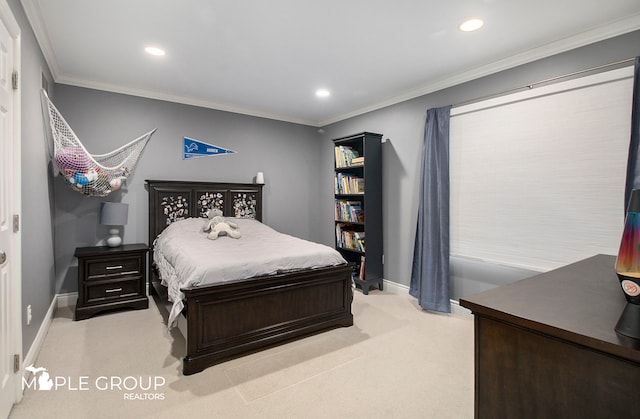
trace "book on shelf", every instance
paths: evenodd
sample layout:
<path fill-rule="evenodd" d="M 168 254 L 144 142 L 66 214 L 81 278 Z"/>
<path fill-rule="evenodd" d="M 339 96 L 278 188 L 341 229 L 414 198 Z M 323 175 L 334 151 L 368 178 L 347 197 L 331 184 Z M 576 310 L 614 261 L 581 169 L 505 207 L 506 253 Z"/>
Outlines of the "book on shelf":
<path fill-rule="evenodd" d="M 365 231 L 360 231 L 352 230 L 350 225 L 345 223 L 336 223 L 336 242 L 337 246 L 344 249 L 362 252 L 365 252 Z"/>
<path fill-rule="evenodd" d="M 345 224 L 337 223 L 335 229 L 336 227 L 336 243 L 337 247 L 343 247 L 342 242 L 342 228 L 344 225 Z"/>
<path fill-rule="evenodd" d="M 360 266 L 359 273 L 359 277 L 361 280 L 365 280 L 366 269 L 365 268 L 365 256 L 361 256 Z"/>
<path fill-rule="evenodd" d="M 360 157 L 353 158 L 351 161 L 351 165 L 359 165 L 364 164 L 364 156 L 360 156 Z"/>
<path fill-rule="evenodd" d="M 364 223 L 364 211 L 362 208 L 360 201 L 336 200 L 335 203 L 335 220 L 341 221 L 345 221 L 355 223 Z"/>
<path fill-rule="evenodd" d="M 336 194 L 360 194 L 364 193 L 364 178 L 348 173 L 336 173 L 335 176 L 335 186 L 334 186 Z"/>
<path fill-rule="evenodd" d="M 353 206 L 350 210 L 351 218 L 352 221 L 358 223 L 364 223 L 364 210 L 359 207 L 353 208 Z"/>
<path fill-rule="evenodd" d="M 336 168 L 341 168 L 348 167 L 356 163 L 351 162 L 355 159 L 360 158 L 359 152 L 352 147 L 348 146 L 335 146 L 334 150 L 335 152 L 335 160 Z"/>

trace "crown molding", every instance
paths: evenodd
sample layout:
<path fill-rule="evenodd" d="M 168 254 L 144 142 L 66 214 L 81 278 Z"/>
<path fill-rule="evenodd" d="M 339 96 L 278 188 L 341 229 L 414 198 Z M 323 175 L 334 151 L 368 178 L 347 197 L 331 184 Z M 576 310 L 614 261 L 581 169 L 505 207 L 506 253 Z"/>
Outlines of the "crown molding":
<path fill-rule="evenodd" d="M 134 88 L 126 86 L 97 82 L 83 79 L 62 73 L 58 64 L 55 53 L 48 34 L 37 0 L 21 0 L 21 3 L 41 49 L 55 83 L 70 85 L 123 94 L 195 106 L 263 118 L 316 127 L 318 122 L 254 109 L 213 102 L 194 98 L 168 94 L 160 92 Z"/>
<path fill-rule="evenodd" d="M 194 106 L 239 114 L 291 123 L 317 127 L 317 121 L 313 121 L 249 108 L 236 106 L 189 97 L 164 93 L 156 91 L 135 88 L 127 86 L 96 82 L 73 77 L 61 76 L 56 79 L 56 83 L 128 95 Z"/>
<path fill-rule="evenodd" d="M 636 14 L 609 24 L 599 26 L 575 35 L 558 40 L 488 64 L 484 65 L 428 83 L 399 95 L 356 110 L 321 121 L 318 126 L 322 127 L 386 107 L 467 82 L 554 55 L 631 32 L 640 29 L 640 14 Z"/>
<path fill-rule="evenodd" d="M 46 29 L 37 0 L 20 0 L 51 72 L 54 82 L 99 90 L 179 103 L 246 115 L 316 127 L 322 127 L 412 99 L 531 62 L 640 29 L 640 13 L 619 20 L 592 28 L 575 35 L 551 42 L 541 46 L 483 65 L 424 84 L 414 89 L 355 110 L 322 120 L 310 120 L 227 104 L 123 86 L 85 80 L 61 73 L 57 60 Z"/>

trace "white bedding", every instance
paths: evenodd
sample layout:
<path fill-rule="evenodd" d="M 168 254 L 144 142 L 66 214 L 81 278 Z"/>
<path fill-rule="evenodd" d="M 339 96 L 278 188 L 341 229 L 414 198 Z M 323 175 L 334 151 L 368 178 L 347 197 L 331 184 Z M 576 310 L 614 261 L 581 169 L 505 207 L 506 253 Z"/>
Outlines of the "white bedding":
<path fill-rule="evenodd" d="M 181 288 L 208 284 L 296 270 L 338 265 L 346 262 L 335 249 L 278 232 L 256 220 L 239 218 L 231 219 L 237 224 L 242 237 L 238 239 L 222 236 L 215 240 L 210 240 L 202 229 L 206 219 L 200 218 L 190 218 L 172 223 L 157 237 L 154 247 L 154 260 L 158 267 L 163 284 L 168 287 L 169 299 L 173 304 L 168 323 L 170 328 L 174 326 L 177 318 L 184 306 Z"/>

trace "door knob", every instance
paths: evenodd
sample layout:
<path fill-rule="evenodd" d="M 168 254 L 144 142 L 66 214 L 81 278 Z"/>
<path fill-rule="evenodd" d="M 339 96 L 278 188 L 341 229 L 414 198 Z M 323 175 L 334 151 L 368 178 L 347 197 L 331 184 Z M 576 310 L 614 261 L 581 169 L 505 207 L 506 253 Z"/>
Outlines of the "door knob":
<path fill-rule="evenodd" d="M 4 251 L 0 251 L 0 265 L 4 263 L 6 260 L 6 253 Z"/>

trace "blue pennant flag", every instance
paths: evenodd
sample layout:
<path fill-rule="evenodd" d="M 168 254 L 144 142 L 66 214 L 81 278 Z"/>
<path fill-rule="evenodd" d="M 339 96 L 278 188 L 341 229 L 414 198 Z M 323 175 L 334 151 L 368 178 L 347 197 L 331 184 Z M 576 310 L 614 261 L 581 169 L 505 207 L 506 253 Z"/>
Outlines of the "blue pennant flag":
<path fill-rule="evenodd" d="M 235 153 L 235 151 L 223 148 L 210 144 L 186 137 L 184 137 L 184 150 L 183 159 L 188 159 L 202 157 L 221 155 L 227 154 L 231 154 Z"/>

